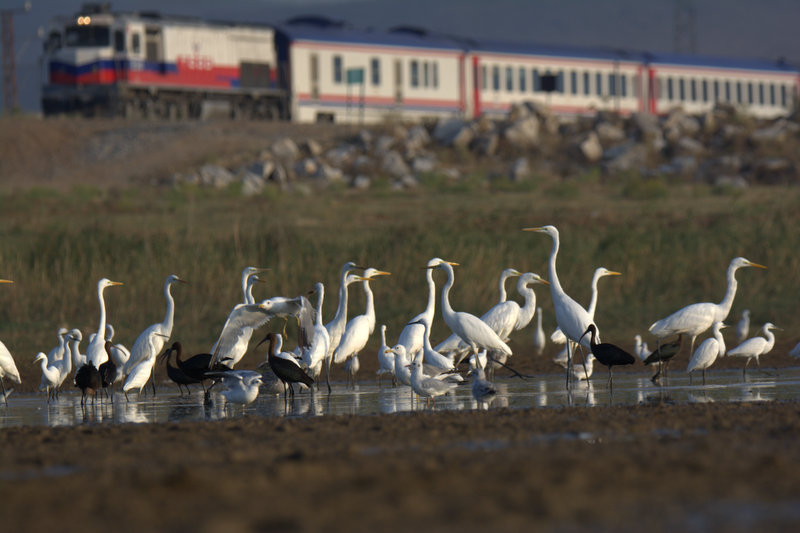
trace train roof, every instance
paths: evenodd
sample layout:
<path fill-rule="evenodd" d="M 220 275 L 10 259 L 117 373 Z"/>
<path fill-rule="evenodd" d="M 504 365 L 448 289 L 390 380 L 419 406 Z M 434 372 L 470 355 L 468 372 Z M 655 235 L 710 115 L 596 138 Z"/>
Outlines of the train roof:
<path fill-rule="evenodd" d="M 489 40 L 472 41 L 471 50 L 475 52 L 521 55 L 547 56 L 557 58 L 582 59 L 606 61 L 629 62 L 640 62 L 642 58 L 641 54 L 623 49 L 614 49 L 598 47 L 583 47 L 535 43 L 509 42 Z"/>
<path fill-rule="evenodd" d="M 367 29 L 354 28 L 344 21 L 338 21 L 316 16 L 306 17 L 298 17 L 277 25 L 275 29 L 291 41 L 305 40 L 309 41 L 389 46 L 438 49 L 458 51 L 464 51 L 466 47 L 463 40 L 431 32 L 421 28 L 400 27 L 387 30 Z"/>
<path fill-rule="evenodd" d="M 681 67 L 694 67 L 715 68 L 731 70 L 753 70 L 792 74 L 798 74 L 798 68 L 782 60 L 772 61 L 757 59 L 721 57 L 681 54 L 659 53 L 644 53 L 644 62 L 654 65 L 665 65 Z"/>

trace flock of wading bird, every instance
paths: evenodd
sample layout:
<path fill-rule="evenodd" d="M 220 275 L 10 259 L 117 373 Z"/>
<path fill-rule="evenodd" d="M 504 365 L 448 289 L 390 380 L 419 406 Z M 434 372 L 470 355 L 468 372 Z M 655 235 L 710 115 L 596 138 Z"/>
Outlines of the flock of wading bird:
<path fill-rule="evenodd" d="M 93 403 L 101 389 L 113 400 L 113 386 L 120 382 L 126 398 L 133 389 L 140 395 L 152 377 L 157 358 L 165 361 L 169 378 L 181 388 L 199 382 L 204 388 L 206 402 L 214 386 L 228 402 L 246 405 L 255 400 L 262 385 L 274 393 L 294 394 L 293 386 L 310 387 L 324 375 L 329 393 L 331 364 L 343 364 L 350 384 L 355 382 L 360 356 L 376 326 L 375 307 L 370 282 L 390 273 L 349 262 L 341 268 L 338 305 L 334 318 L 325 325 L 322 319 L 324 284 L 315 284 L 316 307 L 304 296 L 292 298 L 276 296 L 256 303 L 252 291 L 264 269 L 249 266 L 242 271 L 241 280 L 244 301 L 234 307 L 211 351 L 184 359 L 179 341 L 164 349 L 172 335 L 175 304 L 170 288 L 185 281 L 172 274 L 165 281 L 166 314 L 163 321 L 146 328 L 137 338 L 130 350 L 113 342 L 114 328 L 107 323 L 104 290 L 123 284 L 103 278 L 97 284 L 100 315 L 97 331 L 91 335 L 85 353 L 80 353 L 81 331 L 58 329 L 58 345 L 47 354 L 39 352 L 33 362 L 42 365 L 41 390 L 53 400 L 70 374 L 72 383 L 82 390 L 81 405 L 91 393 Z M 548 266 L 549 283 L 537 274 L 505 269 L 499 279 L 500 301 L 481 317 L 453 310 L 448 297 L 455 281 L 453 263 L 436 257 L 426 263 L 428 297 L 426 309 L 407 323 L 393 348 L 386 345 L 386 326 L 380 326 L 379 379 L 386 375 L 430 401 L 455 389 L 464 379 L 458 370 L 465 361 L 472 376 L 472 394 L 481 405 L 490 402 L 497 392 L 486 376 L 501 366 L 516 372 L 506 364 L 513 352 L 506 343 L 513 332 L 526 327 L 538 313 L 533 346 L 541 354 L 546 340 L 541 325 L 541 308 L 537 308 L 533 284 L 549 285 L 558 327 L 550 339 L 566 346 L 553 361 L 566 368 L 566 384 L 591 378 L 594 360 L 608 368 L 608 387 L 613 387 L 613 366 L 634 364 L 636 357 L 616 345 L 601 342 L 595 319 L 598 279 L 620 273 L 598 267 L 591 282 L 592 297 L 586 309 L 564 292 L 555 267 L 559 246 L 559 232 L 553 225 L 524 229 L 549 235 L 553 241 Z M 773 323 L 763 325 L 763 336 L 746 339 L 750 312 L 745 311 L 736 333 L 741 344 L 727 352 L 721 332 L 737 291 L 736 270 L 745 267 L 767 268 L 741 257 L 733 259 L 727 270 L 727 289 L 721 303 L 694 303 L 652 324 L 648 330 L 657 338 L 657 348 L 651 352 L 637 334 L 634 351 L 645 365 L 655 364 L 654 383 L 666 374 L 666 366 L 680 349 L 683 336 L 689 336 L 691 357 L 686 372 L 701 370 L 705 384 L 705 371 L 718 357 L 733 356 L 746 359 L 745 366 L 771 350 L 774 344 Z M 266 361 L 255 370 L 233 369 L 246 353 L 253 333 L 275 317 L 298 320 L 298 342 L 294 351 L 284 351 L 284 335 L 269 333 L 259 344 L 269 341 Z M 435 313 L 436 291 L 432 270 L 442 269 L 448 277 L 441 291 L 441 314 L 453 334 L 434 348 L 429 334 Z M 366 312 L 347 321 L 348 285 L 360 281 L 365 294 Z M 0 342 L 0 382 L 6 404 L 8 395 L 2 377 L 20 383 L 20 377 L 9 350 Z M 506 298 L 506 279 L 518 276 L 517 290 L 524 299 L 524 306 Z M 710 328 L 714 333 L 694 350 L 695 339 Z M 588 351 L 579 365 L 572 365 L 580 346 Z M 800 343 L 790 353 L 800 357 Z M 203 384 L 206 380 L 214 381 L 207 389 Z M 174 353 L 177 367 L 170 365 Z"/>

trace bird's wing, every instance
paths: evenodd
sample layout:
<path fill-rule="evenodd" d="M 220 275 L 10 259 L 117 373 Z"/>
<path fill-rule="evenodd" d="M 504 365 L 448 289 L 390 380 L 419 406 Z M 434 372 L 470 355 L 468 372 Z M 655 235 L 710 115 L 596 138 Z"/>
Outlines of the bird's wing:
<path fill-rule="evenodd" d="M 710 338 L 703 341 L 692 356 L 687 368 L 687 372 L 690 372 L 694 370 L 705 368 L 716 359 L 718 353 L 719 347 L 717 340 L 714 338 Z"/>
<path fill-rule="evenodd" d="M 490 328 L 502 338 L 507 338 L 513 330 L 517 322 L 519 316 L 520 308 L 516 302 L 510 300 L 505 302 L 497 304 L 488 310 L 481 318 Z"/>
<path fill-rule="evenodd" d="M 136 339 L 131 349 L 130 354 L 125 364 L 124 371 L 126 374 L 130 374 L 134 367 L 141 362 L 154 353 L 158 354 L 166 339 L 155 334 L 161 332 L 159 331 L 161 323 L 154 324 L 145 329 Z M 157 346 L 154 342 L 154 338 L 159 338 L 162 342 Z"/>
<path fill-rule="evenodd" d="M 566 336 L 564 334 L 560 328 L 557 328 L 551 335 L 551 341 L 556 344 L 565 344 L 567 340 Z"/>
<path fill-rule="evenodd" d="M 21 385 L 21 380 L 20 375 L 13 358 L 10 352 L 4 344 L 0 341 L 0 370 L 13 381 Z"/>
<path fill-rule="evenodd" d="M 459 336 L 453 333 L 446 339 L 439 344 L 434 347 L 434 350 L 441 353 L 453 352 L 457 352 L 465 349 L 468 347 Z"/>
<path fill-rule="evenodd" d="M 343 363 L 349 356 L 360 351 L 365 346 L 369 336 L 369 324 L 365 315 L 358 315 L 349 321 L 334 354 L 334 361 L 337 365 Z"/>
<path fill-rule="evenodd" d="M 471 338 L 479 347 L 486 348 L 490 350 L 497 350 L 505 353 L 511 355 L 512 351 L 497 335 L 490 327 L 481 320 L 474 316 L 467 313 L 456 313 L 463 322 L 465 329 L 467 329 Z"/>
<path fill-rule="evenodd" d="M 244 339 L 248 341 L 254 330 L 266 324 L 273 315 L 267 312 L 256 304 L 239 304 L 234 307 L 224 325 L 215 346 L 210 366 L 219 363 L 231 365 L 225 361 L 239 341 Z"/>
<path fill-rule="evenodd" d="M 759 354 L 763 351 L 767 343 L 766 339 L 759 337 L 753 337 L 745 341 L 727 352 L 726 356 L 751 356 Z"/>
<path fill-rule="evenodd" d="M 680 333 L 699 334 L 711 327 L 715 318 L 715 313 L 718 307 L 716 304 L 708 303 L 696 303 L 683 308 L 675 312 L 667 317 L 652 324 L 649 329 L 652 334 L 660 338 Z"/>
<path fill-rule="evenodd" d="M 300 296 L 301 305 L 297 316 L 298 322 L 298 347 L 307 348 L 311 346 L 316 318 L 316 311 L 308 299 L 304 296 Z"/>

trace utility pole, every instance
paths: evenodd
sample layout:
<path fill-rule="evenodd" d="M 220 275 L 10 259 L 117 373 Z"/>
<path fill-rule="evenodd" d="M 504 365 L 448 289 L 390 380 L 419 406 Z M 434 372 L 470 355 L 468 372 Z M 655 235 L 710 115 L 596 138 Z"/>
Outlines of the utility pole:
<path fill-rule="evenodd" d="M 687 53 L 692 54 L 696 53 L 696 32 L 695 27 L 696 11 L 693 0 L 674 0 L 673 33 L 673 44 L 674 52 L 679 53 Z"/>
<path fill-rule="evenodd" d="M 0 10 L 0 28 L 2 48 L 3 106 L 5 114 L 11 114 L 18 106 L 16 76 L 15 61 L 14 38 L 14 30 L 13 17 L 15 12 L 28 12 L 31 8 L 31 2 L 26 2 L 23 7 Z"/>

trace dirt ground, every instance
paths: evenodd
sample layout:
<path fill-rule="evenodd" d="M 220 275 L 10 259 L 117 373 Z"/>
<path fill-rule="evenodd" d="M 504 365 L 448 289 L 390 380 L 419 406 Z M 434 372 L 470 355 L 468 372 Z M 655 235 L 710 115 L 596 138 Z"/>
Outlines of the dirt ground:
<path fill-rule="evenodd" d="M 643 405 L 626 407 L 556 408 L 478 412 L 435 412 L 377 416 L 274 419 L 247 417 L 228 421 L 56 428 L 30 427 L 4 429 L 0 435 L 0 511 L 4 531 L 293 531 L 487 531 L 797 531 L 800 526 L 800 403 Z"/>

